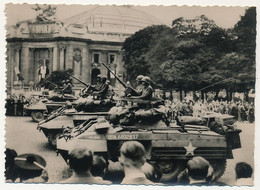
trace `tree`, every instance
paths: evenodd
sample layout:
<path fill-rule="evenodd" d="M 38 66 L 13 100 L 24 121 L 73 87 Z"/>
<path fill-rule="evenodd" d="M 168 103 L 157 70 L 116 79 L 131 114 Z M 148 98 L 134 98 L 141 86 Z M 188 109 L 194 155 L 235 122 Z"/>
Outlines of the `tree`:
<path fill-rule="evenodd" d="M 136 77 L 137 76 L 141 74 L 144 75 L 149 75 L 151 70 L 150 69 L 149 70 L 150 66 L 149 60 L 146 59 L 146 54 L 149 50 L 152 45 L 154 40 L 163 32 L 163 31 L 171 29 L 170 28 L 164 25 L 153 25 L 155 26 L 150 26 L 137 32 L 133 35 L 131 37 L 127 38 L 123 44 L 122 50 L 124 51 L 123 59 L 125 63 L 125 69 L 127 74 L 126 79 L 130 81 L 134 81 Z"/>
<path fill-rule="evenodd" d="M 73 73 L 72 69 L 67 69 L 69 70 L 65 70 L 57 71 L 59 70 L 54 71 L 45 79 L 43 79 L 40 83 L 40 85 L 51 90 L 57 87 L 59 87 L 63 85 L 62 82 L 63 80 L 67 80 L 71 78 L 70 77 L 67 73 L 71 74 Z"/>

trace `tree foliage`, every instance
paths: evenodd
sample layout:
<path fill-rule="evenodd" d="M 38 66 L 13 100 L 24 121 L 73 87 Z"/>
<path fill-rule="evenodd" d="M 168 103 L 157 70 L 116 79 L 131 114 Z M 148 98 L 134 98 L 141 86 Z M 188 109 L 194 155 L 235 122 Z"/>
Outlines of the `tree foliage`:
<path fill-rule="evenodd" d="M 172 28 L 161 25 L 148 27 L 137 32 L 125 41 L 123 46 L 125 66 L 128 76 L 128 80 L 133 81 L 137 75 L 141 74 L 150 76 L 156 82 L 163 85 L 166 88 L 173 88 L 180 91 L 197 90 L 203 89 L 203 92 L 212 91 L 218 91 L 221 89 L 225 89 L 231 93 L 236 91 L 241 92 L 249 91 L 249 89 L 254 88 L 255 78 L 255 57 L 256 35 L 256 9 L 251 6 L 245 13 L 234 27 L 229 29 L 224 29 L 217 26 L 214 21 L 209 19 L 204 15 L 191 19 L 185 19 L 181 17 L 172 21 Z"/>
<path fill-rule="evenodd" d="M 62 82 L 64 80 L 69 80 L 70 78 L 70 77 L 67 73 L 71 74 L 73 73 L 72 69 L 67 69 L 69 70 L 57 70 L 52 72 L 47 78 L 42 80 L 40 84 L 42 86 L 51 90 L 57 87 L 59 87 L 63 85 Z"/>

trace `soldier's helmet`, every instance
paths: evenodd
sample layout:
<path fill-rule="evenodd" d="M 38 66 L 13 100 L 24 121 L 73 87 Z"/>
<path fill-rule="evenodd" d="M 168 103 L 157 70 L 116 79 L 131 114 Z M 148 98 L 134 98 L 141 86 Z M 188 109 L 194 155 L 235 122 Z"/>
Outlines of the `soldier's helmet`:
<path fill-rule="evenodd" d="M 136 77 L 136 81 L 141 81 L 144 76 L 143 75 L 139 75 Z"/>
<path fill-rule="evenodd" d="M 141 81 L 146 83 L 149 84 L 150 84 L 150 80 L 151 82 L 150 77 L 146 76 L 144 76 Z"/>
<path fill-rule="evenodd" d="M 103 75 L 99 74 L 98 73 L 97 78 L 102 78 L 102 76 Z"/>

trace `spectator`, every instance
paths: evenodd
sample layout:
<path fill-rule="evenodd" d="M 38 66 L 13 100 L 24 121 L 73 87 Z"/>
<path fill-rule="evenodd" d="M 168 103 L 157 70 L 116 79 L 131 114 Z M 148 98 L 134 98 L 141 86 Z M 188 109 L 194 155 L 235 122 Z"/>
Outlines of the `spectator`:
<path fill-rule="evenodd" d="M 17 169 L 15 165 L 15 157 L 17 157 L 17 154 L 15 150 L 7 148 L 5 151 L 5 176 L 6 182 L 15 182 L 18 177 Z"/>
<path fill-rule="evenodd" d="M 237 163 L 235 167 L 236 177 L 237 180 L 235 185 L 240 186 L 242 185 L 253 186 L 253 179 L 251 178 L 253 171 L 252 167 L 248 164 L 244 162 L 240 162 L 238 163 Z"/>
<path fill-rule="evenodd" d="M 189 180 L 189 184 L 194 185 L 208 185 L 207 179 L 210 166 L 209 162 L 203 158 L 199 156 L 195 157 L 192 158 L 192 159 L 188 161 L 187 166 L 187 173 Z"/>
<path fill-rule="evenodd" d="M 100 180 L 104 180 L 103 179 L 107 171 L 108 167 L 108 165 L 106 161 L 102 156 L 94 155 L 93 160 L 93 167 L 92 165 L 91 171 L 92 175 L 98 178 L 99 176 Z M 111 184 L 113 183 L 107 180 L 105 180 L 106 184 Z"/>
<path fill-rule="evenodd" d="M 120 156 L 119 161 L 122 165 L 124 170 L 125 176 L 121 183 L 122 184 L 154 184 L 153 182 L 147 179 L 143 171 L 142 172 L 142 167 L 147 159 L 145 158 L 146 152 L 144 146 L 140 143 L 136 141 L 128 141 L 123 144 L 120 150 Z"/>
<path fill-rule="evenodd" d="M 65 180 L 60 183 L 78 183 L 97 184 L 111 184 L 98 177 L 94 177 L 91 173 L 90 171 L 92 166 L 93 166 L 93 153 L 89 150 L 86 148 L 76 148 L 69 151 L 69 165 L 73 171 L 73 173 L 71 177 L 66 180 Z"/>
<path fill-rule="evenodd" d="M 48 181 L 48 175 L 46 169 L 45 171 L 46 162 L 41 156 L 34 154 L 23 154 L 18 156 L 14 159 L 18 174 L 20 178 L 20 182 L 29 183 L 44 183 Z"/>

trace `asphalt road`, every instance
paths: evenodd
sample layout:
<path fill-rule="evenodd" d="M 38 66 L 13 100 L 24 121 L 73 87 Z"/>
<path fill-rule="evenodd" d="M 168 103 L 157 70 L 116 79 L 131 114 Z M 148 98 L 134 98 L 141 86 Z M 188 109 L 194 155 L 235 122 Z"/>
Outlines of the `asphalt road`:
<path fill-rule="evenodd" d="M 31 117 L 6 117 L 6 147 L 11 148 L 16 150 L 18 154 L 29 153 L 35 153 L 40 155 L 46 159 L 47 165 L 47 169 L 49 176 L 49 182 L 52 183 L 58 182 L 67 177 L 68 175 L 68 167 L 60 155 L 58 157 L 54 150 L 48 145 L 47 140 L 43 133 L 37 130 L 37 123 L 31 121 Z M 252 166 L 254 166 L 254 125 L 247 122 L 242 123 L 236 123 L 237 127 L 243 131 L 240 134 L 242 148 L 233 150 L 234 159 L 227 160 L 227 166 L 226 170 L 224 174 L 219 180 L 219 182 L 222 182 L 228 185 L 234 185 L 235 181 L 235 173 L 234 168 L 236 163 L 239 162 L 244 161 L 248 163 Z"/>

